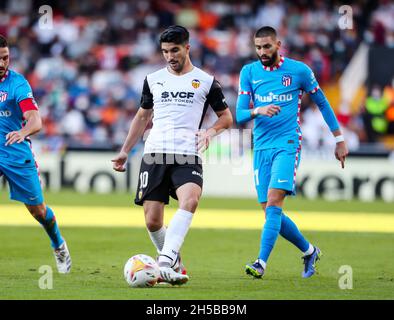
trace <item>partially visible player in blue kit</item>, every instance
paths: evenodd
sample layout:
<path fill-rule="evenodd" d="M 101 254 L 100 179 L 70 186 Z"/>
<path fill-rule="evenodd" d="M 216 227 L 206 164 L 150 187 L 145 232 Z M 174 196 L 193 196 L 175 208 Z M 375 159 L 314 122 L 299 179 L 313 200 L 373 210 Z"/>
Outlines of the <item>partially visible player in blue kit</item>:
<path fill-rule="evenodd" d="M 22 202 L 33 216 L 43 227 L 49 236 L 54 252 L 56 262 L 59 273 L 69 273 L 71 268 L 71 259 L 67 245 L 60 233 L 54 213 L 44 202 L 38 168 L 31 147 L 29 136 L 40 131 L 42 125 L 37 105 L 34 99 L 30 85 L 22 75 L 9 69 L 9 50 L 6 38 L 0 35 L 0 176 L 3 175 L 8 182 L 10 190 L 10 198 Z"/>
<path fill-rule="evenodd" d="M 259 60 L 244 66 L 241 71 L 240 78 L 239 93 L 236 110 L 236 118 L 238 123 L 243 123 L 254 119 L 254 176 L 258 199 L 266 215 L 266 221 L 262 230 L 260 250 L 257 260 L 252 264 L 246 265 L 246 273 L 257 278 L 261 278 L 266 268 L 266 264 L 279 234 L 292 243 L 303 252 L 304 267 L 302 277 L 307 278 L 312 276 L 316 270 L 316 262 L 320 259 L 321 250 L 307 241 L 292 220 L 282 212 L 282 207 L 286 195 L 295 195 L 295 178 L 300 159 L 301 144 L 302 136 L 300 126 L 300 113 L 301 99 L 303 92 L 309 93 L 321 112 L 324 119 L 336 140 L 335 156 L 340 161 L 343 169 L 348 151 L 336 117 L 328 101 L 319 86 L 311 69 L 302 62 L 283 57 L 278 53 L 282 43 L 277 39 L 276 31 L 271 27 L 267 26 L 259 29 L 254 35 L 254 44 Z M 251 98 L 254 108 L 250 110 L 250 102 Z"/>

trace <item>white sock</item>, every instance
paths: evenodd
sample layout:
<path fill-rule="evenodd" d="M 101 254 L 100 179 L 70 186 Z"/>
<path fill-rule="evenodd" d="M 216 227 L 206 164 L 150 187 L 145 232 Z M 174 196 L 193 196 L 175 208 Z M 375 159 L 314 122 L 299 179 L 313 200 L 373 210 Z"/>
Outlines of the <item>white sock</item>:
<path fill-rule="evenodd" d="M 266 267 L 266 262 L 260 259 L 258 259 L 259 262 L 264 269 L 265 271 Z"/>
<path fill-rule="evenodd" d="M 167 229 L 166 233 L 165 240 L 161 253 L 159 257 L 159 263 L 169 263 L 172 265 L 176 260 L 177 256 L 184 241 L 186 235 L 188 231 L 194 214 L 185 210 L 178 209 L 172 219 Z"/>
<path fill-rule="evenodd" d="M 307 251 L 305 253 L 304 251 L 304 256 L 306 256 L 312 254 L 314 250 L 314 246 L 311 244 L 309 244 L 309 247 Z"/>
<path fill-rule="evenodd" d="M 164 244 L 166 232 L 166 227 L 163 225 L 159 230 L 152 232 L 148 230 L 149 235 L 159 254 L 160 254 Z"/>

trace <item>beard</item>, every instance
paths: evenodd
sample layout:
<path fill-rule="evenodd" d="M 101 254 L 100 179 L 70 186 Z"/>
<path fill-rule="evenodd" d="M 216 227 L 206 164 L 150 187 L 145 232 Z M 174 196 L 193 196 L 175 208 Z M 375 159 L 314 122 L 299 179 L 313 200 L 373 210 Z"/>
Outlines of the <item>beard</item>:
<path fill-rule="evenodd" d="M 265 56 L 259 56 L 259 58 L 262 64 L 267 67 L 270 67 L 274 65 L 278 57 L 278 51 L 277 51 L 273 53 L 271 57 Z M 262 61 L 262 57 L 267 58 L 269 58 L 269 60 Z"/>
<path fill-rule="evenodd" d="M 185 63 L 185 59 L 181 60 L 179 60 L 174 64 L 169 63 L 170 68 L 174 71 L 178 73 L 182 71 Z"/>

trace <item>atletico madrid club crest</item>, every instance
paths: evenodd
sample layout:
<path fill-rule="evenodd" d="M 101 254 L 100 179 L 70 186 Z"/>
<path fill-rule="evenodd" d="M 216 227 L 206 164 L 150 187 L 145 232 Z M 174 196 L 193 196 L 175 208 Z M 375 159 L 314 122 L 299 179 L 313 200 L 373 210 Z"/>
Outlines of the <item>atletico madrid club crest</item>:
<path fill-rule="evenodd" d="M 287 87 L 291 85 L 292 81 L 292 77 L 289 75 L 283 75 L 282 78 L 282 82 L 283 86 Z"/>
<path fill-rule="evenodd" d="M 196 79 L 193 79 L 192 81 L 192 85 L 195 89 L 199 88 L 200 85 L 200 81 Z"/>
<path fill-rule="evenodd" d="M 0 91 L 0 102 L 3 102 L 7 100 L 8 93 L 3 91 Z"/>

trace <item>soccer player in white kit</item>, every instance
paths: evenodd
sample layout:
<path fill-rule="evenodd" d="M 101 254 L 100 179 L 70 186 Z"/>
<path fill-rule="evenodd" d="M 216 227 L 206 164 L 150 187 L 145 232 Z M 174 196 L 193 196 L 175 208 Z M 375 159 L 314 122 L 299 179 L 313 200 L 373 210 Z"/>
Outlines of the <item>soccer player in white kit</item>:
<path fill-rule="evenodd" d="M 189 278 L 179 257 L 180 250 L 190 226 L 202 192 L 203 174 L 200 155 L 208 146 L 213 137 L 231 126 L 233 122 L 232 115 L 227 105 L 220 85 L 215 78 L 193 65 L 189 56 L 190 48 L 188 30 L 181 26 L 170 26 L 160 36 L 161 50 L 168 66 L 148 75 L 144 81 L 140 107 L 131 124 L 129 132 L 119 154 L 112 160 L 114 170 L 124 172 L 129 152 L 141 138 L 151 118 L 153 125 L 145 144 L 144 153 L 141 165 L 135 203 L 143 206 L 146 225 L 151 239 L 159 253 L 160 281 L 180 285 L 186 283 Z M 179 207 L 167 228 L 163 225 L 164 207 L 169 201 L 169 195 L 178 200 Z M 219 118 L 208 130 L 199 130 L 209 104 Z"/>

